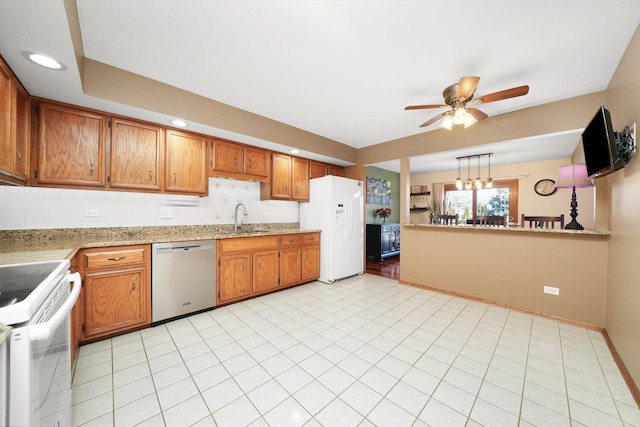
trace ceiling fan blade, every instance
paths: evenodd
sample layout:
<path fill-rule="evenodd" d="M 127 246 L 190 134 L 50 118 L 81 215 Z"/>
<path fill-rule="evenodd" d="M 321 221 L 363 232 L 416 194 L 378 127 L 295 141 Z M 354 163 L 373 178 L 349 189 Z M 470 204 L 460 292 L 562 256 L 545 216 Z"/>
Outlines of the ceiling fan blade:
<path fill-rule="evenodd" d="M 480 79 L 480 77 L 472 76 L 464 77 L 459 80 L 456 98 L 461 99 L 467 99 L 471 98 L 475 90 Z"/>
<path fill-rule="evenodd" d="M 420 105 L 408 106 L 403 109 L 406 110 L 411 110 L 428 109 L 437 108 L 448 107 L 447 105 L 439 104 L 429 104 L 427 105 Z"/>
<path fill-rule="evenodd" d="M 526 95 L 529 91 L 529 87 L 527 84 L 522 86 L 516 87 L 496 92 L 490 94 L 484 95 L 472 101 L 473 104 L 480 103 L 485 103 L 497 101 Z"/>
<path fill-rule="evenodd" d="M 488 115 L 480 110 L 479 110 L 475 108 L 467 108 L 467 111 L 478 121 L 485 119 L 489 116 Z"/>
<path fill-rule="evenodd" d="M 442 113 L 437 115 L 421 125 L 418 127 L 426 127 L 434 123 L 442 118 L 448 112 L 444 112 Z"/>

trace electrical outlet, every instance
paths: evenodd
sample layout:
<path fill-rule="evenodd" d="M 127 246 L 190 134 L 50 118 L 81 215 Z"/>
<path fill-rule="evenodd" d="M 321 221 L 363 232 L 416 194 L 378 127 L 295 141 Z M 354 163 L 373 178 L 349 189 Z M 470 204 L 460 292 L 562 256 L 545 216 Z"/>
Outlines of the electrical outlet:
<path fill-rule="evenodd" d="M 169 219 L 173 218 L 173 214 L 172 209 L 171 207 L 162 207 L 160 211 L 160 218 L 163 219 Z"/>
<path fill-rule="evenodd" d="M 100 215 L 100 210 L 98 209 L 85 209 L 85 217 L 99 217 Z"/>
<path fill-rule="evenodd" d="M 559 289 L 558 287 L 544 286 L 544 293 L 554 295 L 559 295 Z"/>

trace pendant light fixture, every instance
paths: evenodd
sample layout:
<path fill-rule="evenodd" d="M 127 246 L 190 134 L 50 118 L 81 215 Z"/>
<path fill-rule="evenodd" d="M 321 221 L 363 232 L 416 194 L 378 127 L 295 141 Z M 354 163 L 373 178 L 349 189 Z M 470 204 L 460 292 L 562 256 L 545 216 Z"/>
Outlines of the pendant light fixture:
<path fill-rule="evenodd" d="M 487 154 L 488 158 L 488 177 L 486 183 L 486 188 L 488 189 L 492 188 L 492 181 L 490 167 L 490 160 L 492 153 L 489 153 Z"/>
<path fill-rule="evenodd" d="M 490 167 L 490 158 L 493 153 L 486 153 L 482 154 L 456 157 L 458 161 L 458 178 L 456 178 L 456 188 L 459 190 L 465 189 L 466 190 L 470 190 L 474 188 L 478 190 L 483 188 L 483 181 L 480 175 L 480 164 L 481 158 L 486 156 L 488 159 L 488 176 L 485 182 L 485 188 L 492 188 L 492 181 Z M 470 177 L 470 162 L 471 158 L 477 158 L 477 176 L 474 182 Z M 460 177 L 460 161 L 463 159 L 467 159 L 467 179 L 463 182 Z"/>

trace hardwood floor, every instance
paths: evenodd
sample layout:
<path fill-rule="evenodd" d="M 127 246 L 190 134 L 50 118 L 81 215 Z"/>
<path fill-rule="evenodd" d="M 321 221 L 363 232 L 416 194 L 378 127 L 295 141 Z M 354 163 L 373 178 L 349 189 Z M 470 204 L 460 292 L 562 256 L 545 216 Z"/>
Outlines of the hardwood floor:
<path fill-rule="evenodd" d="M 392 257 L 387 258 L 382 261 L 375 261 L 367 260 L 366 265 L 366 273 L 382 276 L 388 278 L 395 280 L 399 280 L 400 272 L 400 255 Z"/>

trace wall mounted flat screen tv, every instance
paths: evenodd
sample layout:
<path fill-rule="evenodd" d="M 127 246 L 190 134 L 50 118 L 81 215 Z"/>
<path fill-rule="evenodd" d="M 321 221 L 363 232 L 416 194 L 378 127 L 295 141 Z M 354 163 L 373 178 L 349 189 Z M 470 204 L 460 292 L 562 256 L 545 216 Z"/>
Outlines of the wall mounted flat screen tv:
<path fill-rule="evenodd" d="M 624 167 L 625 163 L 624 159 L 619 155 L 616 144 L 616 136 L 611 124 L 610 112 L 603 106 L 601 106 L 582 134 L 582 140 L 585 157 L 585 161 L 588 175 L 590 179 L 601 177 L 616 171 Z"/>

